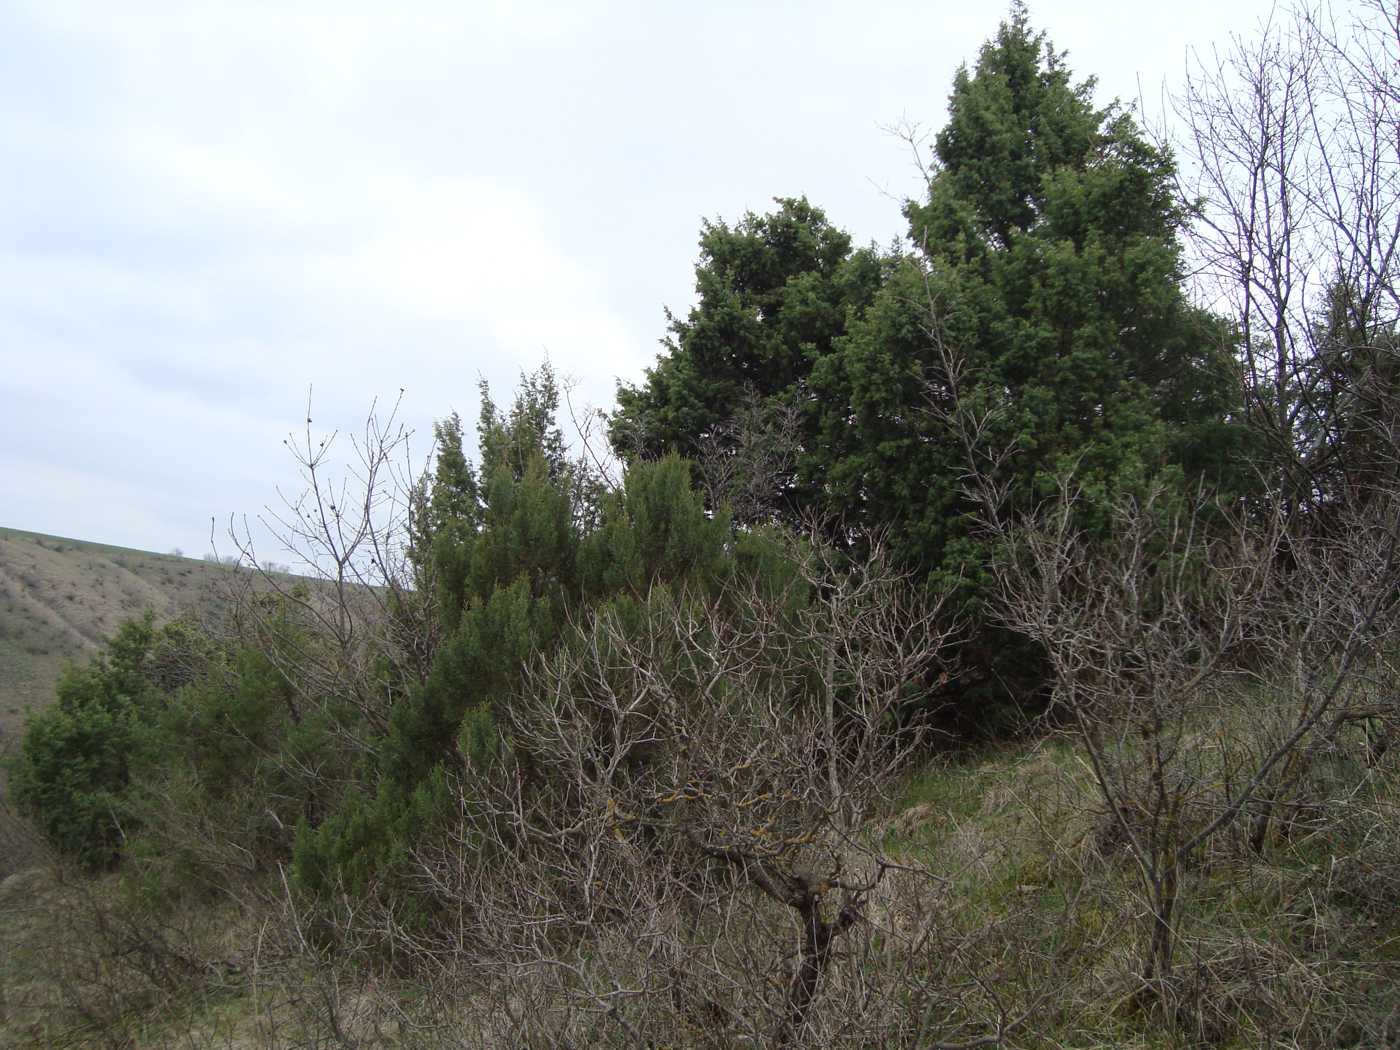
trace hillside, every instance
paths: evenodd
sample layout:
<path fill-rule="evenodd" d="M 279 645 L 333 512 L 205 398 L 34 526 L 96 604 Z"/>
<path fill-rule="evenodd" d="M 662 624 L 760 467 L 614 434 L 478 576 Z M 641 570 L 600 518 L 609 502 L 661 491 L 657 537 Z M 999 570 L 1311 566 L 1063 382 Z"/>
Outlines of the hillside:
<path fill-rule="evenodd" d="M 1232 834 L 1192 865 L 1180 926 L 1183 940 L 1178 1022 L 1165 1025 L 1139 1002 L 1134 915 L 1141 907 L 1132 860 L 1114 838 L 1080 746 L 1053 737 L 930 762 L 905 781 L 886 818 L 873 820 L 861 838 L 897 866 L 869 899 L 863 922 L 843 939 L 849 950 L 822 987 L 824 997 L 871 993 L 881 980 L 922 996 L 952 1042 L 891 1042 L 879 1045 L 999 1046 L 1052 1050 L 1101 1048 L 1400 1047 L 1400 932 L 1393 894 L 1400 878 L 1393 762 L 1371 770 L 1345 756 L 1332 756 L 1310 773 L 1303 794 L 1329 805 L 1257 855 Z M 299 940 L 302 915 L 283 895 L 277 877 L 161 912 L 136 910 L 119 876 L 67 881 L 36 869 L 0 883 L 1 1047 L 107 1045 L 162 1047 L 637 1046 L 622 1033 L 559 1009 L 553 1020 L 595 1038 L 572 1041 L 550 1032 L 549 987 L 540 977 L 510 981 L 443 950 L 407 976 L 384 972 L 355 952 L 316 956 Z M 743 935 L 760 978 L 794 933 L 779 918 L 767 941 L 754 929 Z M 666 995 L 637 995 L 630 1004 L 635 1015 L 666 1009 Z M 1004 1039 L 972 1040 L 966 1033 L 994 1026 L 998 1017 L 1013 1021 Z M 692 1028 L 678 1045 L 725 1046 Z M 1241 721 L 1239 740 L 1247 748 L 1251 721 Z M 602 938 L 604 948 L 621 957 L 623 946 Z M 761 911 L 760 894 L 739 897 Z"/>
<path fill-rule="evenodd" d="M 171 554 L 160 554 L 0 527 L 0 756 L 14 748 L 26 711 L 48 701 L 64 664 L 89 656 L 122 621 L 150 608 L 162 619 L 184 612 L 208 612 L 219 604 L 219 582 L 229 571 L 227 566 Z"/>

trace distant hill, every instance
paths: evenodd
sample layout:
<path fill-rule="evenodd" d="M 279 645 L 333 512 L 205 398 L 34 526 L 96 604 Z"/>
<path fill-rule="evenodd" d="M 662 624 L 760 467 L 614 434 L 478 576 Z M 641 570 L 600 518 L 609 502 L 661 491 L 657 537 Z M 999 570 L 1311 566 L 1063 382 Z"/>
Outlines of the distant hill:
<path fill-rule="evenodd" d="M 210 613 L 222 605 L 220 583 L 232 571 L 229 566 L 172 554 L 161 554 L 0 527 L 0 756 L 12 751 L 22 730 L 25 711 L 49 702 L 64 664 L 87 658 L 122 621 L 152 608 L 161 620 L 185 612 Z"/>

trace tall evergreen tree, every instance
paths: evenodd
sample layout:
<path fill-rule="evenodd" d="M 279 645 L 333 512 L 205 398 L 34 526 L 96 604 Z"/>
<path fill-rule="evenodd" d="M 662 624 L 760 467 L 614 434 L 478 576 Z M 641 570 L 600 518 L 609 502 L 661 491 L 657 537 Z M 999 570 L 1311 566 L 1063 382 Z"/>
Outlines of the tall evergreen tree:
<path fill-rule="evenodd" d="M 466 457 L 463 446 L 462 424 L 458 414 L 454 411 L 448 418 L 434 425 L 436 453 L 435 471 L 430 493 L 431 526 L 436 532 L 453 523 L 473 523 L 479 511 L 480 492 L 476 472 Z"/>
<path fill-rule="evenodd" d="M 847 515 L 904 518 L 902 532 L 923 564 L 976 574 L 963 543 L 950 561 L 944 554 L 949 541 L 969 534 L 959 496 L 967 460 L 943 418 L 952 398 L 990 424 L 982 439 L 995 450 L 1014 449 L 1007 479 L 1023 502 L 1049 494 L 1057 477 L 1072 472 L 1087 493 L 1106 495 L 1167 468 L 1219 477 L 1237 433 L 1229 421 L 1236 397 L 1224 328 L 1185 298 L 1178 234 L 1184 217 L 1172 201 L 1172 158 L 1146 141 L 1130 116 L 1091 102 L 1092 81 L 1074 84 L 1063 60 L 1017 6 L 972 69 L 955 76 L 948 123 L 936 140 L 936 161 L 926 200 L 905 207 L 919 256 L 888 288 L 814 380 L 820 403 L 829 405 L 823 472 L 835 479 L 832 497 Z M 952 360 L 962 369 L 955 389 L 946 365 Z"/>
<path fill-rule="evenodd" d="M 1179 235 L 1184 217 L 1172 198 L 1172 158 L 1148 142 L 1128 114 L 1093 105 L 1091 80 L 1076 84 L 1064 62 L 1018 4 L 971 68 L 956 74 L 947 125 L 937 137 L 927 197 L 905 206 L 916 254 L 890 281 L 834 353 L 817 364 L 811 385 L 827 415 L 807 468 L 825 479 L 831 508 L 846 520 L 891 526 L 906 558 L 964 593 L 976 612 L 991 554 L 977 533 L 978 510 L 964 493 L 970 457 L 1003 484 L 1015 507 L 1030 508 L 1069 473 L 1086 496 L 1084 525 L 1094 528 L 1095 506 L 1162 473 L 1225 482 L 1243 431 L 1232 420 L 1237 392 L 1224 326 L 1185 299 Z M 989 682 L 1007 682 L 1010 670 L 991 657 L 1006 641 L 983 635 L 988 658 L 979 661 Z M 968 447 L 958 419 L 977 424 L 977 448 Z M 1009 664 L 1030 665 L 1019 652 Z"/>
<path fill-rule="evenodd" d="M 852 319 L 867 306 L 885 276 L 880 254 L 870 249 L 853 250 L 850 236 L 830 223 L 823 211 L 802 198 L 777 200 L 778 210 L 761 216 L 750 213 L 736 224 L 704 223 L 696 272 L 697 304 L 684 319 L 668 313 L 670 333 L 663 343 L 666 349 L 640 386 L 621 385 L 618 392 L 619 408 L 609 423 L 613 446 L 628 456 L 653 458 L 670 451 L 693 458 L 711 454 L 726 441 L 725 430 L 742 404 L 756 402 L 763 409 L 785 409 L 802 433 L 784 436 L 800 445 L 810 433 L 813 416 L 807 380 L 815 361 L 830 353 Z M 774 493 L 793 510 L 803 502 L 796 492 Z"/>
<path fill-rule="evenodd" d="M 972 611 L 982 593 L 990 554 L 976 532 L 977 509 L 963 496 L 970 456 L 1008 451 L 997 476 L 1020 507 L 1031 506 L 1071 471 L 1086 494 L 1087 523 L 1096 503 L 1163 473 L 1224 482 L 1242 431 L 1231 422 L 1237 396 L 1227 330 L 1185 299 L 1179 235 L 1184 216 L 1174 201 L 1172 157 L 1149 143 L 1127 113 L 1093 104 L 1093 80 L 1076 83 L 1065 62 L 1017 5 L 971 67 L 955 76 L 947 125 L 938 136 L 927 196 L 906 206 L 914 252 L 902 258 L 854 252 L 806 202 L 785 201 L 780 215 L 706 227 L 697 284 L 701 300 L 685 322 L 674 321 L 668 349 L 641 388 L 620 390 L 612 437 L 625 452 L 696 451 L 745 389 L 799 406 L 803 431 L 789 513 L 818 508 L 847 535 L 887 530 L 907 565 L 962 589 Z M 981 451 L 965 447 L 953 417 L 979 418 Z"/>

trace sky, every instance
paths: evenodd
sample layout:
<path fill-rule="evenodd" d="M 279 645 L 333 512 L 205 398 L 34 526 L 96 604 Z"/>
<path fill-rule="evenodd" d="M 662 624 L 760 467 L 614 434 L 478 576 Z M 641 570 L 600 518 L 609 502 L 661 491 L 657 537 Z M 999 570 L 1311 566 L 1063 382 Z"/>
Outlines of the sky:
<path fill-rule="evenodd" d="M 290 562 L 255 522 L 302 486 L 283 438 L 305 435 L 309 398 L 313 447 L 334 431 L 330 471 L 354 455 L 347 438 L 396 402 L 416 463 L 430 451 L 432 422 L 455 410 L 474 422 L 479 378 L 506 404 L 517 376 L 548 358 L 579 406 L 610 407 L 618 380 L 640 382 L 665 333 L 664 307 L 683 313 L 691 305 L 700 221 L 766 211 L 774 197 L 805 195 L 860 243 L 889 244 L 904 232 L 899 203 L 922 189 L 908 146 L 888 129 L 906 123 L 937 130 L 957 66 L 971 61 L 1008 10 L 1000 5 L 863 2 L 420 2 L 0 0 L 0 526 L 196 556 L 230 546 L 227 527 L 251 521 L 261 557 Z M 1080 77 L 1097 76 L 1099 101 L 1144 99 L 1148 116 L 1161 117 L 1163 92 L 1182 83 L 1190 50 L 1223 46 L 1232 32 L 1249 35 L 1271 6 L 1259 0 L 1102 3 L 1042 0 L 1029 11 Z"/>

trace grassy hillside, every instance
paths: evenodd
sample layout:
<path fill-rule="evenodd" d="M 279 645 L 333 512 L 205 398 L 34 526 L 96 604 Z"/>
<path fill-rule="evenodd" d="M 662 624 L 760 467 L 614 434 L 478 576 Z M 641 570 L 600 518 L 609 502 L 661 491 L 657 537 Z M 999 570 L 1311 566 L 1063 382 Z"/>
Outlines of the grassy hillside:
<path fill-rule="evenodd" d="M 22 728 L 25 711 L 48 701 L 64 664 L 87 657 L 124 620 L 151 608 L 162 619 L 184 612 L 208 612 L 220 603 L 218 583 L 230 569 L 215 563 L 10 529 L 0 528 L 0 755 L 10 752 Z"/>
<path fill-rule="evenodd" d="M 939 1030 L 960 1043 L 1032 1050 L 1327 1048 L 1400 1047 L 1400 915 L 1394 905 L 1400 870 L 1394 761 L 1369 768 L 1340 753 L 1317 764 L 1301 794 L 1326 806 L 1256 854 L 1230 834 L 1192 864 L 1181 923 L 1180 1016 L 1168 1024 L 1137 1001 L 1137 922 L 1142 910 L 1131 859 L 1103 831 L 1110 825 L 1080 749 L 1072 740 L 1053 738 L 930 763 L 907 780 L 896 804 L 866 832 L 899 867 L 868 900 L 864 920 L 843 942 L 849 953 L 823 986 L 823 996 L 841 995 L 843 982 L 869 974 L 905 976 L 927 996 Z M 349 952 L 336 956 L 309 951 L 278 879 L 234 905 L 203 900 L 150 914 L 132 906 L 133 887 L 114 875 L 84 882 L 33 870 L 0 885 L 0 1036 L 0 1047 L 99 1045 L 158 1047 L 486 1047 L 521 1045 L 538 1008 L 518 980 L 494 979 L 448 953 L 412 975 L 377 971 Z M 987 1029 L 999 1017 L 1021 1018 L 999 1042 L 977 1043 L 966 1035 Z M 640 1046 L 604 1024 L 600 1046 Z M 676 1045 L 721 1046 L 697 1030 Z M 753 945 L 760 965 L 773 963 L 773 945 Z"/>
<path fill-rule="evenodd" d="M 227 678 L 182 709 L 149 752 L 164 761 L 129 796 L 122 836 L 134 829 L 120 871 L 84 875 L 65 864 L 13 864 L 0 837 L 0 1047 L 580 1047 L 1000 1047 L 1027 1050 L 1400 1048 L 1400 752 L 1384 701 L 1397 679 L 1389 645 L 1377 648 L 1349 718 L 1291 750 L 1286 769 L 1230 812 L 1241 781 L 1296 725 L 1301 694 L 1286 668 L 1221 679 L 1165 736 L 1124 730 L 1106 752 L 1100 735 L 1059 731 L 938 755 L 881 777 L 858 826 L 828 825 L 786 841 L 746 816 L 797 779 L 738 779 L 782 746 L 781 727 L 760 737 L 735 703 L 688 723 L 680 705 L 640 725 L 635 738 L 653 743 L 663 723 L 703 756 L 679 792 L 627 765 L 573 812 L 562 836 L 545 819 L 477 849 L 490 824 L 472 815 L 492 797 L 463 778 L 451 813 L 414 843 L 407 876 L 433 888 L 422 912 L 397 914 L 383 899 L 340 893 L 319 901 L 299 887 L 286 843 L 297 812 L 272 808 L 300 795 L 296 775 L 328 781 L 349 734 L 310 735 L 346 710 L 330 703 L 282 717 L 283 692 L 226 689 Z M 218 567 L 154 556 L 37 537 L 8 544 L 61 612 L 138 585 L 110 568 L 118 559 L 191 581 L 186 602 L 212 602 Z M 1145 847 L 1175 830 L 1217 826 L 1173 861 L 1175 969 L 1143 975 L 1152 908 Z M 732 852 L 690 854 L 666 820 L 720 828 L 727 797 L 756 847 L 741 847 L 767 884 L 797 887 L 781 901 L 756 879 L 714 873 Z M 575 707 L 572 677 L 542 696 L 543 720 L 516 719 L 516 745 L 543 769 L 551 741 L 604 738 Z M 773 1022 L 788 1016 L 800 936 L 815 927 L 836 939 L 812 988 L 810 1019 L 796 1038 Z M 1184 800 L 1163 818 L 1144 792 L 1104 795 L 1103 755 L 1132 777 L 1165 750 L 1173 754 L 1162 789 Z M 619 651 L 651 678 L 656 649 L 624 650 L 621 634 L 609 639 L 606 696 L 640 696 L 620 673 Z M 35 598 L 32 620 L 83 649 L 88 634 Z M 60 584 L 52 556 L 71 554 L 85 574 Z M 742 762 L 715 750 L 730 737 L 745 745 Z M 791 899 L 816 901 L 798 921 Z"/>

